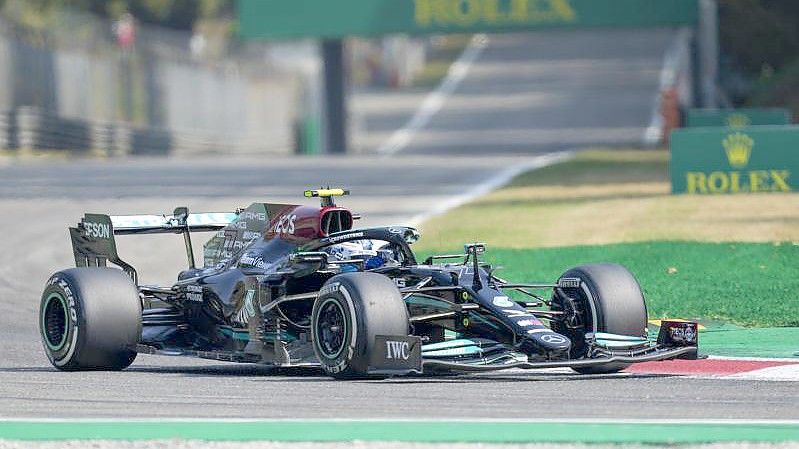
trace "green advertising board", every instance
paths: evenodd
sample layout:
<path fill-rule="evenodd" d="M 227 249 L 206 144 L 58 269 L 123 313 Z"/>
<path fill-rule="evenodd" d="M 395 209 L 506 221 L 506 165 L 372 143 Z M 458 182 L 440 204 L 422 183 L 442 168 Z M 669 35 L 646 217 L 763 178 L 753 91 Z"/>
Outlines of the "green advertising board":
<path fill-rule="evenodd" d="M 238 0 L 238 11 L 241 36 L 245 38 L 285 39 L 310 37 L 335 38 L 353 35 L 369 36 L 396 33 L 416 34 L 520 31 L 558 27 L 639 27 L 692 25 L 698 20 L 698 0 L 334 0 Z"/>
<path fill-rule="evenodd" d="M 686 127 L 717 127 L 744 128 L 749 126 L 766 125 L 786 125 L 791 123 L 791 114 L 787 109 L 777 108 L 743 108 L 739 109 L 690 109 L 686 115 Z"/>
<path fill-rule="evenodd" d="M 670 170 L 673 193 L 702 194 L 715 194 L 761 192 L 789 192 L 799 189 L 799 126 L 760 126 L 740 129 L 718 128 L 676 129 L 671 135 L 671 157 Z"/>

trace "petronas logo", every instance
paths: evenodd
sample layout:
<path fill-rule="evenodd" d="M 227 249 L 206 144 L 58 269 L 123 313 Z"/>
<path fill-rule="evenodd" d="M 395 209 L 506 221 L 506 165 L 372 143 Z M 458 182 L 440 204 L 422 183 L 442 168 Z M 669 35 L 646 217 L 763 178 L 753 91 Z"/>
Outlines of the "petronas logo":
<path fill-rule="evenodd" d="M 754 143 L 753 139 L 747 135 L 739 132 L 728 135 L 722 142 L 729 163 L 733 168 L 744 168 L 748 163 Z"/>

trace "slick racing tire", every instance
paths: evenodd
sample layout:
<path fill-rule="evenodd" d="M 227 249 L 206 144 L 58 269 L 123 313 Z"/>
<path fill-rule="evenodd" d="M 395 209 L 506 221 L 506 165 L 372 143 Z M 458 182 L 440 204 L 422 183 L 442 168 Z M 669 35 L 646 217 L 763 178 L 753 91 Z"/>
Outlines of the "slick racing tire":
<path fill-rule="evenodd" d="M 354 272 L 334 276 L 325 283 L 313 307 L 311 323 L 312 329 L 313 347 L 324 371 L 329 375 L 338 379 L 350 379 L 374 377 L 368 374 L 369 362 L 375 346 L 375 335 L 408 335 L 409 321 L 407 308 L 396 285 L 387 277 L 376 273 L 362 272 Z"/>
<path fill-rule="evenodd" d="M 129 276 L 119 269 L 100 267 L 66 269 L 54 274 L 47 283 L 41 298 L 39 321 L 41 337 L 46 354 L 53 366 L 64 371 L 99 370 L 120 370 L 130 366 L 137 354 L 135 350 L 141 334 L 141 304 L 137 289 Z"/>
<path fill-rule="evenodd" d="M 568 296 L 577 300 L 574 308 L 581 327 L 570 327 L 559 321 L 552 321 L 552 330 L 568 337 L 572 340 L 571 359 L 579 359 L 585 357 L 588 350 L 585 340 L 585 333 L 592 332 L 595 321 L 597 331 L 629 336 L 642 337 L 646 335 L 647 319 L 647 311 L 644 296 L 637 280 L 625 267 L 615 264 L 604 263 L 579 266 L 566 271 L 560 278 L 579 278 L 588 289 L 588 294 L 581 288 L 567 288 L 563 289 Z M 603 374 L 621 371 L 629 365 L 624 363 L 612 363 L 594 366 L 573 368 L 577 372 L 585 374 Z M 563 298 L 555 293 L 552 299 L 552 310 L 562 312 L 567 308 Z"/>

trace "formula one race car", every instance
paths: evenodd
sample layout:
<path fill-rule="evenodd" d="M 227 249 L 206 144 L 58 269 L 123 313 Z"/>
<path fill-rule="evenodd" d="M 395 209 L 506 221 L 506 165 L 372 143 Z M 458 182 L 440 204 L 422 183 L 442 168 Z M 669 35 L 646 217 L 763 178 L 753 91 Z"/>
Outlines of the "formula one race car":
<path fill-rule="evenodd" d="M 275 367 L 316 366 L 335 378 L 381 377 L 406 374 L 497 370 L 511 368 L 569 367 L 581 373 L 612 373 L 636 362 L 697 357 L 697 323 L 664 321 L 656 342 L 647 338 L 647 313 L 643 294 L 635 278 L 622 266 L 611 264 L 585 265 L 568 270 L 555 283 L 515 284 L 497 277 L 491 266 L 481 261 L 485 244 L 466 244 L 464 254 L 434 255 L 419 263 L 409 246 L 420 237 L 414 228 L 399 226 L 352 229 L 358 216 L 334 204 L 333 197 L 349 193 L 343 189 L 306 190 L 305 197 L 321 197 L 321 206 L 257 203 L 234 213 L 191 213 L 183 206 L 170 215 L 112 216 L 88 213 L 70 232 L 77 268 L 58 271 L 47 282 L 40 304 L 40 328 L 45 351 L 52 364 L 60 370 L 119 370 L 131 365 L 138 353 L 193 356 L 209 359 L 262 364 Z M 173 232 L 183 235 L 190 268 L 179 273 L 173 286 L 163 287 L 140 284 L 136 270 L 118 256 L 114 236 Z M 215 231 L 215 235 L 204 245 L 204 268 L 195 268 L 191 236 L 196 231 Z M 541 296 L 542 288 L 552 292 Z"/>

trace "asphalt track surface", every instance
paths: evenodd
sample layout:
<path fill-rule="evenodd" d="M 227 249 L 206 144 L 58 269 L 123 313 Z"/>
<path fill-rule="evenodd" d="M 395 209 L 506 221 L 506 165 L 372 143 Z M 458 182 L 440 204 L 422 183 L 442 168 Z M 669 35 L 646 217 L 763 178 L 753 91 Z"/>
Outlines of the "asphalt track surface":
<path fill-rule="evenodd" d="M 413 142 L 392 158 L 288 159 L 265 156 L 258 160 L 203 160 L 141 159 L 136 160 L 11 163 L 0 164 L 0 305 L 0 418 L 66 418 L 189 417 L 212 418 L 612 418 L 799 419 L 799 383 L 640 375 L 580 376 L 548 371 L 503 373 L 439 378 L 409 378 L 378 381 L 335 382 L 312 370 L 271 372 L 261 367 L 179 358 L 142 356 L 124 372 L 59 373 L 49 366 L 41 350 L 36 323 L 40 288 L 51 272 L 73 264 L 66 229 L 86 211 L 117 213 L 166 212 L 182 204 L 197 210 L 229 210 L 256 200 L 295 201 L 302 189 L 317 185 L 344 185 L 353 189 L 355 196 L 340 201 L 365 215 L 364 225 L 398 223 L 429 212 L 442 202 L 540 154 L 598 141 L 629 143 L 644 133 L 658 76 L 658 65 L 673 33 L 650 31 L 534 34 L 493 38 L 457 91 Z M 120 238 L 120 252 L 139 268 L 144 282 L 167 283 L 184 264 L 181 240 L 171 235 L 138 239 Z M 485 158 L 488 145 L 504 157 Z M 616 94 L 607 94 L 608 85 L 617 87 Z M 401 124 L 403 111 L 391 120 Z M 497 139 L 501 132 L 514 138 Z"/>

